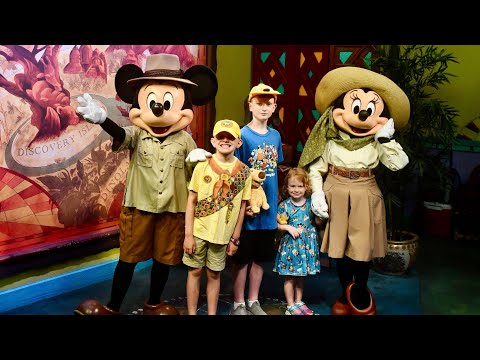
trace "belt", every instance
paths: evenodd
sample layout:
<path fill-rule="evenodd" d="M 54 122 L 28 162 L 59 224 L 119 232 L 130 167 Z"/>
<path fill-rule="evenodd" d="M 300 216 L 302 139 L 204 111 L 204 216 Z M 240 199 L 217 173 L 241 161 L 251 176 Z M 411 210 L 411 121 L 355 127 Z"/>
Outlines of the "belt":
<path fill-rule="evenodd" d="M 352 179 L 356 179 L 360 177 L 369 177 L 373 175 L 373 170 L 371 169 L 353 169 L 343 168 L 337 167 L 333 165 L 329 165 L 329 172 L 332 174 Z"/>

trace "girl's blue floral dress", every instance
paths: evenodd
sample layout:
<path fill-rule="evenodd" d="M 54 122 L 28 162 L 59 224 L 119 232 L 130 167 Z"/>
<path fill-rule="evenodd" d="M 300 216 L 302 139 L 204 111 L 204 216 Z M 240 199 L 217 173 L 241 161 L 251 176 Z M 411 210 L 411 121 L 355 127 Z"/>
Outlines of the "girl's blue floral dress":
<path fill-rule="evenodd" d="M 289 197 L 278 205 L 277 215 L 283 214 L 288 216 L 288 225 L 291 225 L 301 230 L 301 235 L 295 240 L 287 230 L 282 237 L 281 237 L 273 271 L 280 275 L 303 276 L 319 273 L 321 269 L 319 247 L 317 240 L 317 232 L 314 226 L 314 215 L 311 210 L 311 199 L 307 198 L 305 204 L 301 206 L 295 206 Z"/>

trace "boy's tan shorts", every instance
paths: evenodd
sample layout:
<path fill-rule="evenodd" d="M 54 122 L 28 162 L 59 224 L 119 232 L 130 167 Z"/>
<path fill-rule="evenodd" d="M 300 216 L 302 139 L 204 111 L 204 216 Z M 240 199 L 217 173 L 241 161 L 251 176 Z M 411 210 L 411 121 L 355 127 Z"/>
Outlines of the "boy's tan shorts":
<path fill-rule="evenodd" d="M 122 207 L 120 215 L 120 252 L 119 259 L 129 263 L 135 263 L 148 260 L 152 258 L 164 264 L 171 265 L 175 265 L 181 263 L 183 252 L 183 245 L 185 234 L 185 213 L 174 213 L 166 212 L 157 214 L 143 211 L 130 207 Z"/>
<path fill-rule="evenodd" d="M 226 260 L 226 252 L 227 244 L 214 244 L 194 236 L 196 247 L 195 254 L 190 254 L 184 253 L 182 261 L 186 265 L 193 268 L 202 268 L 206 265 L 210 270 L 220 272 L 225 268 Z"/>

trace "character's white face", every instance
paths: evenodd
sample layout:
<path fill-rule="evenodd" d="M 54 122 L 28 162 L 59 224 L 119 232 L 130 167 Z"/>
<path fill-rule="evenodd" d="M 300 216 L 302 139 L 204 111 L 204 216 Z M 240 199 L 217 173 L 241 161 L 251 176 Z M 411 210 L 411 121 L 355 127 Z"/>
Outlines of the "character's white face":
<path fill-rule="evenodd" d="M 357 137 L 362 137 L 375 134 L 388 120 L 388 117 L 380 117 L 385 107 L 383 99 L 374 91 L 368 91 L 366 92 L 362 89 L 353 89 L 346 93 L 343 101 L 344 109 L 339 108 L 333 109 L 333 119 L 337 127 L 348 133 Z"/>
<path fill-rule="evenodd" d="M 159 137 L 165 137 L 172 133 L 185 128 L 193 121 L 193 113 L 192 109 L 182 109 L 185 101 L 185 92 L 181 85 L 177 82 L 169 81 L 154 81 L 144 83 L 140 89 L 138 96 L 139 109 L 133 107 L 129 113 L 129 119 L 135 125 L 149 132 L 152 136 Z"/>

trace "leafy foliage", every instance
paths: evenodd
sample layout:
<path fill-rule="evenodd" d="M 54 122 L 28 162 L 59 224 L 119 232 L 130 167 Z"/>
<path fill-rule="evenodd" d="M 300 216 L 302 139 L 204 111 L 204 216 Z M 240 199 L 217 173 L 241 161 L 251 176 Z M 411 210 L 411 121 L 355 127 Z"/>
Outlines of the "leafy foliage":
<path fill-rule="evenodd" d="M 455 119 L 458 115 L 458 110 L 442 100 L 435 98 L 435 93 L 441 86 L 450 82 L 448 78 L 456 76 L 447 71 L 450 63 L 459 63 L 453 55 L 434 45 L 386 45 L 375 48 L 376 54 L 372 61 L 372 69 L 392 79 L 408 96 L 410 103 L 410 119 L 405 127 L 396 131 L 394 137 L 402 146 L 409 158 L 409 164 L 402 170 L 395 172 L 390 171 L 381 165 L 377 168 L 376 179 L 384 195 L 387 215 L 387 226 L 390 238 L 398 240 L 399 230 L 408 230 L 405 219 L 405 204 L 407 199 L 413 197 L 417 203 L 424 200 L 431 201 L 446 202 L 453 181 L 452 172 L 448 163 L 449 155 L 455 142 L 457 127 Z"/>

